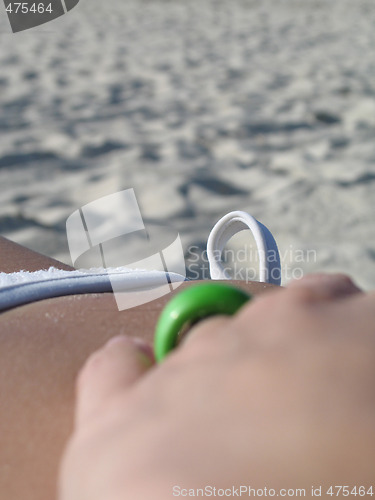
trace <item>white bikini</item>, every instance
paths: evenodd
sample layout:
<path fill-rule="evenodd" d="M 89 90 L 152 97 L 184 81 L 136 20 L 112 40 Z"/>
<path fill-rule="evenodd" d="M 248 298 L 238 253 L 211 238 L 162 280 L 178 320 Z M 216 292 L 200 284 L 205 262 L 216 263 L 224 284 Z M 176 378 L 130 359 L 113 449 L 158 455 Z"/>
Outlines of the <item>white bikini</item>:
<path fill-rule="evenodd" d="M 150 301 L 168 292 L 171 288 L 175 288 L 187 278 L 181 274 L 172 272 L 154 271 L 122 267 L 67 271 L 52 267 L 47 270 L 40 270 L 35 272 L 21 271 L 13 273 L 0 273 L 0 312 L 9 309 L 22 305 L 49 298 L 70 295 L 90 293 L 115 292 L 119 290 L 135 296 L 140 296 L 138 303 L 134 301 L 133 306 Z M 236 211 L 227 214 L 218 221 L 208 237 L 207 248 L 211 280 L 226 280 L 230 278 L 223 265 L 221 255 L 226 244 L 231 237 L 243 230 L 250 229 L 256 242 L 259 256 L 259 273 L 260 281 L 280 285 L 281 281 L 281 273 L 279 253 L 275 240 L 269 230 L 248 213 L 240 211 Z M 149 300 L 145 300 L 145 291 L 159 288 L 165 290 L 158 294 L 150 294 Z M 118 301 L 119 309 L 125 309 L 129 307 L 122 307 Z"/>

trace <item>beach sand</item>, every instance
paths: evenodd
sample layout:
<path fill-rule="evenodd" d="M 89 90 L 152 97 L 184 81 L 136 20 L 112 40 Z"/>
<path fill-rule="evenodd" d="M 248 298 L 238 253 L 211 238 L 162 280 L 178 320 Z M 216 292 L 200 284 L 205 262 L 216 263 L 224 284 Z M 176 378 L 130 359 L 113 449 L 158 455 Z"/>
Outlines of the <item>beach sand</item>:
<path fill-rule="evenodd" d="M 127 188 L 134 188 L 146 226 L 168 225 L 181 235 L 189 278 L 209 278 L 204 251 L 210 229 L 221 216 L 232 210 L 246 210 L 271 229 L 281 252 L 284 284 L 303 273 L 318 271 L 339 271 L 348 273 L 365 289 L 375 288 L 375 13 L 372 0 L 279 0 L 248 1 L 180 0 L 82 0 L 69 14 L 33 30 L 11 34 L 5 14 L 0 19 L 0 234 L 33 249 L 71 264 L 64 223 L 70 214 L 86 203 Z M 231 243 L 234 250 L 249 249 L 250 239 L 245 232 Z M 237 258 L 233 274 L 248 264 Z M 136 254 L 138 242 L 128 241 Z M 120 261 L 123 250 L 119 244 L 117 251 Z"/>

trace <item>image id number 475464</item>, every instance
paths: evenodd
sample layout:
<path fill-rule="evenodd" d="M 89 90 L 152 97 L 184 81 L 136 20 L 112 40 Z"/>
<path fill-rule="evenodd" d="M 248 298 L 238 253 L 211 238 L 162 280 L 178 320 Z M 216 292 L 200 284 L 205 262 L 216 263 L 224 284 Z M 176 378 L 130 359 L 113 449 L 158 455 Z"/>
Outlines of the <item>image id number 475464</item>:
<path fill-rule="evenodd" d="M 52 8 L 52 4 L 45 5 L 42 3 L 34 3 L 30 4 L 26 2 L 10 2 L 6 9 L 7 13 L 13 13 L 18 14 L 16 13 L 30 14 L 28 13 L 37 14 L 42 14 L 46 12 L 51 13 L 53 12 Z"/>
<path fill-rule="evenodd" d="M 332 497 L 343 496 L 371 496 L 371 498 L 374 494 L 373 487 L 357 486 L 352 487 L 348 486 L 330 486 L 327 491 L 326 494 Z"/>

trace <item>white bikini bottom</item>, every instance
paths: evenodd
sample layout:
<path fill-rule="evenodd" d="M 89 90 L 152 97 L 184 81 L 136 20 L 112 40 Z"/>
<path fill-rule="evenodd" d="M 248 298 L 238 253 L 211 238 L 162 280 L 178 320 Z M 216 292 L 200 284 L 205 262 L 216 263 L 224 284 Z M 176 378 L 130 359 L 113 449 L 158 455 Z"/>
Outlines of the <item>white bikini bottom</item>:
<path fill-rule="evenodd" d="M 41 270 L 33 272 L 23 271 L 12 273 L 0 273 L 0 311 L 6 310 L 29 303 L 49 298 L 70 295 L 91 293 L 114 292 L 120 310 L 151 301 L 178 287 L 186 278 L 181 274 L 155 270 L 132 269 L 125 267 L 67 271 L 51 267 L 47 270 Z M 207 253 L 211 279 L 218 280 L 226 280 L 231 278 L 224 268 L 222 257 L 222 253 L 228 240 L 237 233 L 243 230 L 250 229 L 256 242 L 259 258 L 259 275 L 260 281 L 280 285 L 281 279 L 280 259 L 276 243 L 270 231 L 248 213 L 240 211 L 236 211 L 227 214 L 216 223 L 209 236 L 207 244 Z M 123 299 L 125 294 L 127 299 L 126 306 Z"/>

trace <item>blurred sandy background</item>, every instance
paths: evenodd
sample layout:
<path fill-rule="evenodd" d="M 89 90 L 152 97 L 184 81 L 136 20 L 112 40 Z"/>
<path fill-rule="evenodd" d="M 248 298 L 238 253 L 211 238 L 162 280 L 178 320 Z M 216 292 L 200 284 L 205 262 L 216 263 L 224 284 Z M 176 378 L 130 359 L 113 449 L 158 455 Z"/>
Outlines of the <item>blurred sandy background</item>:
<path fill-rule="evenodd" d="M 66 218 L 80 206 L 101 197 L 133 186 L 146 224 L 168 224 L 181 234 L 187 261 L 189 277 L 208 277 L 202 253 L 211 227 L 225 212 L 245 209 L 270 228 L 279 245 L 284 267 L 283 284 L 287 283 L 296 268 L 304 272 L 320 270 L 349 272 L 366 289 L 375 288 L 375 17 L 374 0 L 256 0 L 82 0 L 76 8 L 62 18 L 35 29 L 11 35 L 4 10 L 0 14 L 0 234 L 70 264 L 65 227 Z M 247 244 L 246 234 L 232 243 L 235 249 Z"/>

